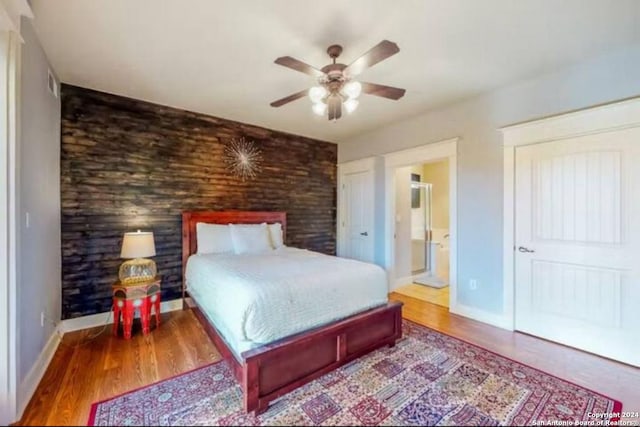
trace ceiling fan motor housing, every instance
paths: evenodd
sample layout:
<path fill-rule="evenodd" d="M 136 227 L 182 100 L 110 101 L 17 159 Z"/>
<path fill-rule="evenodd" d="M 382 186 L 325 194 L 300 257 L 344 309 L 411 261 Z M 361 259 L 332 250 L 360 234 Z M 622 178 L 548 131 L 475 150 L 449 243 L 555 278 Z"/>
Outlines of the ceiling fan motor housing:
<path fill-rule="evenodd" d="M 339 94 L 347 79 L 343 71 L 347 66 L 346 64 L 336 63 L 336 58 L 341 54 L 343 49 L 341 45 L 335 44 L 328 47 L 327 52 L 329 56 L 333 59 L 333 63 L 325 66 L 320 70 L 326 74 L 319 79 L 319 83 L 326 88 L 329 95 Z"/>
<path fill-rule="evenodd" d="M 335 58 L 339 57 L 343 50 L 342 46 L 337 44 L 333 44 L 335 45 L 332 45 L 327 48 L 327 52 L 330 57 L 335 60 Z"/>
<path fill-rule="evenodd" d="M 344 64 L 333 63 L 322 68 L 322 71 L 326 74 L 319 79 L 319 84 L 325 87 L 329 94 L 334 94 L 339 93 L 344 85 L 348 80 L 343 71 L 347 66 Z"/>

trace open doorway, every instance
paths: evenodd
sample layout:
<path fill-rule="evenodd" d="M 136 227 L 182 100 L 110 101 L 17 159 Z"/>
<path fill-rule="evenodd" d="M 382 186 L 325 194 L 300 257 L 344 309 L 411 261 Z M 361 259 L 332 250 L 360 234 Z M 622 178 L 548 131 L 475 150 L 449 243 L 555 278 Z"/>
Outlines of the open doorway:
<path fill-rule="evenodd" d="M 404 294 L 445 307 L 449 307 L 449 219 L 450 215 L 449 204 L 449 162 L 447 158 L 436 161 L 421 163 L 397 168 L 395 172 L 396 199 L 395 210 L 396 216 L 395 262 L 398 276 L 405 278 L 406 284 L 397 288 L 396 292 Z"/>
<path fill-rule="evenodd" d="M 458 138 L 447 140 L 385 155 L 385 266 L 390 275 L 392 291 L 446 307 L 452 312 L 457 309 L 456 287 L 457 267 L 457 236 L 456 159 Z"/>

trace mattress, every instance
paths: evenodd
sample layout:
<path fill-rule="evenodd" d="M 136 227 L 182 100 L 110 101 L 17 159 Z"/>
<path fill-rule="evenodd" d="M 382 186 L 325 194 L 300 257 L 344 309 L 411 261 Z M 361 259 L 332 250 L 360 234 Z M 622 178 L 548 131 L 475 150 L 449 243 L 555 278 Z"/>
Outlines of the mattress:
<path fill-rule="evenodd" d="M 259 254 L 195 254 L 188 259 L 186 271 L 186 284 L 188 292 L 223 336 L 237 357 L 247 350 L 258 347 L 284 337 L 335 321 L 386 303 L 388 291 L 386 272 L 379 266 L 354 260 L 326 255 L 312 251 L 286 247 L 282 247 L 276 250 Z"/>

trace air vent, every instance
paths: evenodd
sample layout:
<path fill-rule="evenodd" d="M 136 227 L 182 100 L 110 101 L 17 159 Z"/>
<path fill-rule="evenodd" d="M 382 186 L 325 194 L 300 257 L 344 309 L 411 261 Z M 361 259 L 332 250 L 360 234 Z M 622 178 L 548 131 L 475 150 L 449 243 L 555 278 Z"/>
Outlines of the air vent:
<path fill-rule="evenodd" d="M 58 90 L 58 84 L 51 70 L 48 70 L 48 88 L 50 93 L 56 98 L 58 98 L 59 91 Z"/>

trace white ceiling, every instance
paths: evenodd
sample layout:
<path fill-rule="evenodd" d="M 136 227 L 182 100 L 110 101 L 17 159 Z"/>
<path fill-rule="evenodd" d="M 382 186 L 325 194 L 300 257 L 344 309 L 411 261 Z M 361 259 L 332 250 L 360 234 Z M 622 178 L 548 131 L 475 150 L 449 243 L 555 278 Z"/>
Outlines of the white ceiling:
<path fill-rule="evenodd" d="M 632 44 L 640 43 L 640 0 L 399 0 L 324 0 L 320 1 L 276 0 L 32 0 L 36 29 L 55 71 L 63 82 L 335 142 L 403 118 Z M 276 57 L 290 55 L 319 68 L 330 62 L 325 50 L 334 42 L 345 46 L 341 62 L 348 63 L 385 38 L 399 44 L 400 52 L 363 73 L 360 80 L 406 88 L 406 96 L 397 102 L 363 94 L 358 110 L 333 123 L 312 114 L 310 101 L 304 98 L 279 108 L 269 107 L 270 102 L 313 85 L 313 77 L 273 64 Z"/>

